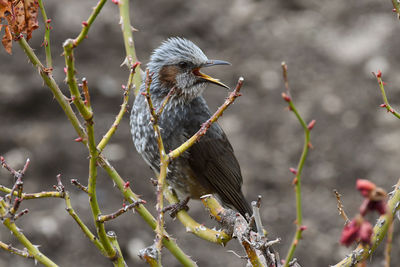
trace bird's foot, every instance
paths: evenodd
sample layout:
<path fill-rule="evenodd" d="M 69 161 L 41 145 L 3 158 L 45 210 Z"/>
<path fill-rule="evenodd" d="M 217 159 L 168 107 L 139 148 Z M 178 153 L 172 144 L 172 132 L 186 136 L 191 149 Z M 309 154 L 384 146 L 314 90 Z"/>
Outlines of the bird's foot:
<path fill-rule="evenodd" d="M 180 202 L 170 205 L 167 206 L 163 208 L 163 212 L 170 211 L 170 216 L 173 218 L 175 218 L 178 212 L 182 210 L 188 211 L 189 209 L 189 207 L 187 205 L 190 199 L 190 197 L 186 197 L 185 199 L 180 201 Z"/>

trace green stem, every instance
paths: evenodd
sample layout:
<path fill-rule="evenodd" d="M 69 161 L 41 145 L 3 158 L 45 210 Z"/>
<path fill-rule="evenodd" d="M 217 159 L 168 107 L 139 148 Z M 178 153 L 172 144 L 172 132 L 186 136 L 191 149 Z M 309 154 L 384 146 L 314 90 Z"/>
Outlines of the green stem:
<path fill-rule="evenodd" d="M 38 68 L 41 76 L 47 86 L 49 87 L 57 101 L 71 123 L 75 130 L 82 139 L 82 143 L 87 144 L 87 136 L 80 122 L 66 98 L 62 93 L 51 74 L 45 71 L 43 66 L 32 49 L 23 37 L 18 42 L 23 50 L 30 60 L 33 65 Z M 131 197 L 137 200 L 140 198 L 130 190 L 124 190 L 124 181 L 121 177 L 105 158 L 100 155 L 99 162 L 113 180 L 117 184 L 120 191 L 124 194 L 125 198 L 131 201 L 130 198 Z M 166 233 L 163 235 L 168 237 L 168 239 L 164 238 L 163 243 L 166 248 L 175 256 L 182 265 L 187 266 L 197 266 L 197 264 L 186 255 L 177 244 L 175 240 Z M 143 205 L 139 205 L 136 210 L 151 228 L 155 230 L 156 224 L 156 220 L 151 214 Z"/>
<path fill-rule="evenodd" d="M 52 266 L 56 267 L 57 265 L 37 249 L 37 246 L 33 245 L 26 237 L 10 218 L 5 218 L 2 222 L 13 234 L 20 242 L 20 243 L 24 245 L 32 256 L 39 262 L 46 266 Z M 3 219 L 6 216 L 7 212 L 5 208 L 5 204 L 4 201 L 0 201 L 0 215 Z"/>
<path fill-rule="evenodd" d="M 129 188 L 125 188 L 125 182 L 115 169 L 112 166 L 101 154 L 99 157 L 99 164 L 107 173 L 114 182 L 120 191 L 129 202 L 132 203 L 139 200 L 139 197 Z M 175 239 L 168 235 L 168 233 L 164 231 L 164 235 L 163 244 L 175 257 L 183 266 L 198 266 L 189 256 L 185 254 L 177 244 Z M 148 211 L 144 205 L 140 204 L 134 208 L 138 213 L 153 230 L 157 229 L 156 228 L 157 222 L 153 215 Z"/>
<path fill-rule="evenodd" d="M 295 115 L 299 122 L 303 128 L 304 132 L 304 141 L 302 153 L 296 169 L 296 176 L 294 179 L 296 199 L 296 231 L 293 240 L 289 249 L 286 257 L 284 266 L 288 267 L 291 260 L 293 259 L 294 253 L 301 238 L 304 228 L 302 224 L 303 219 L 302 212 L 302 207 L 301 184 L 301 176 L 302 172 L 309 149 L 310 145 L 310 132 L 311 128 L 307 125 L 297 110 L 293 102 L 289 92 L 289 87 L 287 73 L 287 67 L 286 63 L 282 62 L 283 76 L 286 89 L 287 92 L 282 94 L 284 100 L 288 102 L 289 108 Z"/>
<path fill-rule="evenodd" d="M 50 44 L 50 26 L 47 15 L 46 14 L 43 2 L 42 0 L 38 0 L 39 6 L 42 16 L 45 27 L 45 31 L 44 42 L 46 57 L 47 68 L 52 68 L 52 60 Z"/>
<path fill-rule="evenodd" d="M 46 71 L 44 67 L 32 49 L 26 41 L 22 36 L 18 41 L 18 42 L 25 53 L 33 65 L 38 68 L 40 74 L 46 85 L 49 87 L 60 106 L 64 111 L 67 117 L 70 121 L 75 130 L 78 134 L 83 140 L 82 142 L 86 144 L 86 134 L 79 120 L 74 112 L 71 107 L 69 102 L 68 102 L 67 98 L 61 91 L 50 72 Z"/>
<path fill-rule="evenodd" d="M 390 112 L 395 116 L 400 119 L 400 114 L 392 108 L 388 101 L 385 91 L 384 87 L 384 83 L 381 78 L 380 76 L 376 75 L 381 92 L 384 103 L 386 108 L 388 112 Z"/>
<path fill-rule="evenodd" d="M 107 236 L 105 228 L 104 223 L 100 222 L 97 220 L 101 213 L 100 209 L 98 204 L 96 191 L 97 173 L 97 159 L 99 155 L 95 144 L 94 135 L 93 120 L 87 121 L 88 145 L 90 154 L 89 167 L 88 189 L 89 201 L 92 212 L 93 219 L 96 226 L 97 233 L 100 241 L 105 250 L 108 257 L 113 261 L 118 258 L 117 253 Z"/>
<path fill-rule="evenodd" d="M 132 28 L 131 24 L 129 4 L 129 0 L 120 0 L 118 5 L 119 5 L 120 14 L 121 18 L 121 28 L 123 35 L 124 42 L 126 53 L 126 63 L 130 69 L 137 60 L 138 62 L 135 50 L 134 40 L 132 32 Z M 135 92 L 134 90 L 136 96 L 138 92 L 142 83 L 141 72 L 137 70 L 134 76 Z"/>
<path fill-rule="evenodd" d="M 65 197 L 64 197 L 66 205 L 66 209 L 67 211 L 70 215 L 76 222 L 79 226 L 83 232 L 96 247 L 104 254 L 105 251 L 103 246 L 100 242 L 99 240 L 90 230 L 83 222 L 76 213 L 71 204 L 70 196 L 68 192 L 65 192 Z"/>
<path fill-rule="evenodd" d="M 82 29 L 80 33 L 73 41 L 73 47 L 75 47 L 79 45 L 87 36 L 88 32 L 90 28 L 97 16 L 100 12 L 106 2 L 106 0 L 100 0 L 97 4 L 95 8 L 93 10 L 90 16 L 86 22 L 82 23 L 83 28 Z"/>
<path fill-rule="evenodd" d="M 91 120 L 93 114 L 90 108 L 85 105 L 81 97 L 81 94 L 78 87 L 75 76 L 74 58 L 73 53 L 73 39 L 68 39 L 63 43 L 65 60 L 67 68 L 67 81 L 71 94 L 71 98 L 73 102 L 84 119 L 87 121 Z"/>

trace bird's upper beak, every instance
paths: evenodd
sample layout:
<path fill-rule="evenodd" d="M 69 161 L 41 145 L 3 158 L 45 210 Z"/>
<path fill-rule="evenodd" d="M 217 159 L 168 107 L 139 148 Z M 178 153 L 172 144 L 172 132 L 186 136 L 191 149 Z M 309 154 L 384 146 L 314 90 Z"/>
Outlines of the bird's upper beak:
<path fill-rule="evenodd" d="M 230 89 L 229 87 L 221 82 L 217 79 L 211 77 L 201 72 L 200 73 L 200 68 L 196 68 L 193 70 L 193 74 L 198 77 L 202 79 L 206 80 L 217 85 Z M 221 60 L 208 60 L 204 65 L 203 63 L 202 67 L 208 67 L 216 65 L 231 65 L 229 62 Z"/>

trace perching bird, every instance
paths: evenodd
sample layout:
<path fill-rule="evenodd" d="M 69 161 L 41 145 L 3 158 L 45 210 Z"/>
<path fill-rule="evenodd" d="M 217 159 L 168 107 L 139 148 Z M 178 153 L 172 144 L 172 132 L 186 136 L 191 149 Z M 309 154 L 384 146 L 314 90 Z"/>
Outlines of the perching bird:
<path fill-rule="evenodd" d="M 201 68 L 217 65 L 230 65 L 230 63 L 220 60 L 209 60 L 198 46 L 189 40 L 181 38 L 170 38 L 161 44 L 153 53 L 147 66 L 152 78 L 150 93 L 154 107 L 157 111 L 171 88 L 175 87 L 174 93 L 166 105 L 158 122 L 161 129 L 161 134 L 165 148 L 167 152 L 176 148 L 198 131 L 202 124 L 210 118 L 210 111 L 202 94 L 208 83 L 212 83 L 224 87 L 229 88 L 220 81 L 200 72 Z M 200 140 L 178 158 L 172 161 L 168 167 L 167 182 L 181 197 L 188 197 L 197 199 L 206 194 L 214 194 L 222 200 L 223 204 L 240 212 L 244 217 L 247 212 L 251 216 L 252 211 L 241 190 L 242 178 L 240 167 L 230 143 L 221 127 L 215 122 Z M 157 173 L 159 172 L 160 157 L 156 138 L 150 120 L 149 109 L 145 97 L 139 93 L 135 100 L 130 118 L 131 130 L 135 147 L 150 167 Z M 140 92 L 145 92 L 145 85 L 141 84 Z"/>

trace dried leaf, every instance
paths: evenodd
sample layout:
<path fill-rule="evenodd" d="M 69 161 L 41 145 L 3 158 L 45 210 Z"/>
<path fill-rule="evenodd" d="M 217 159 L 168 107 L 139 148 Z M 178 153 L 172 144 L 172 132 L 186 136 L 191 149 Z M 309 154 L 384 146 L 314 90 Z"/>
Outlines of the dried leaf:
<path fill-rule="evenodd" d="M 27 39 L 28 41 L 32 36 L 32 32 L 39 27 L 38 24 L 38 11 L 39 5 L 37 0 L 24 0 L 25 16 L 25 20 Z"/>
<path fill-rule="evenodd" d="M 7 52 L 7 53 L 12 54 L 12 36 L 10 31 L 10 27 L 8 26 L 9 25 L 5 26 L 5 33 L 2 39 L 2 43 L 4 47 Z"/>

